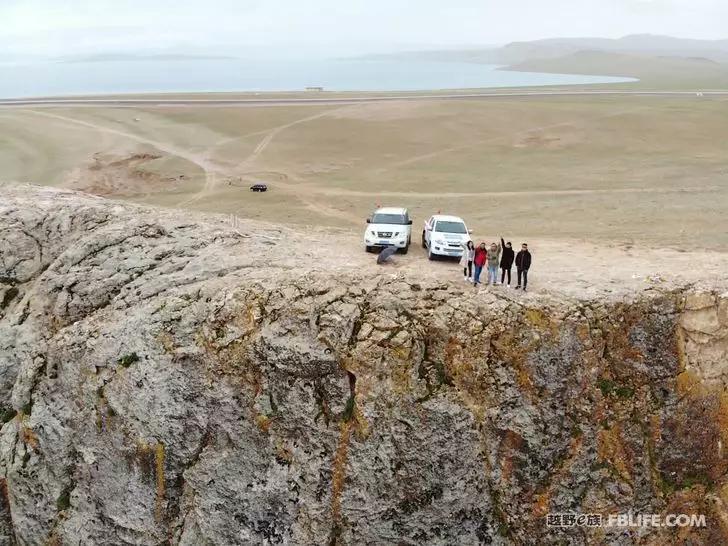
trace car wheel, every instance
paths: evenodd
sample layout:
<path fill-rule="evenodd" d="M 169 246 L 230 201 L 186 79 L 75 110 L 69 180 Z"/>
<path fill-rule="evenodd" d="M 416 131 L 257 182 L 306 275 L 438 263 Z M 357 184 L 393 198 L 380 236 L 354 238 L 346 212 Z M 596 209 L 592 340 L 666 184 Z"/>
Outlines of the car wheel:
<path fill-rule="evenodd" d="M 365 246 L 366 252 L 371 253 L 373 251 L 373 247 L 369 246 Z"/>
<path fill-rule="evenodd" d="M 422 247 L 426 249 L 427 247 L 425 233 L 425 231 L 423 231 L 422 234 Z"/>
<path fill-rule="evenodd" d="M 428 259 L 432 261 L 433 261 L 436 259 L 436 255 L 432 253 L 432 248 L 428 249 Z"/>
<path fill-rule="evenodd" d="M 401 249 L 401 254 L 407 254 L 409 249 L 409 242 L 406 246 Z"/>

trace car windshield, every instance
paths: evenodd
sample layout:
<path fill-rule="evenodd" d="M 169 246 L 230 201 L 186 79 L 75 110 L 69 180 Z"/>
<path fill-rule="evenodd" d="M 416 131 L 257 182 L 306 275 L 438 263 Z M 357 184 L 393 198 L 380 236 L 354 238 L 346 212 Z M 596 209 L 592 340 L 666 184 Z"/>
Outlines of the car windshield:
<path fill-rule="evenodd" d="M 451 221 L 439 221 L 436 223 L 435 230 L 436 232 L 449 233 L 462 234 L 466 234 L 467 232 L 465 225 L 461 222 Z"/>
<path fill-rule="evenodd" d="M 374 214 L 371 220 L 371 223 L 376 224 L 388 224 L 405 225 L 406 223 L 404 215 L 394 214 L 383 214 Z"/>

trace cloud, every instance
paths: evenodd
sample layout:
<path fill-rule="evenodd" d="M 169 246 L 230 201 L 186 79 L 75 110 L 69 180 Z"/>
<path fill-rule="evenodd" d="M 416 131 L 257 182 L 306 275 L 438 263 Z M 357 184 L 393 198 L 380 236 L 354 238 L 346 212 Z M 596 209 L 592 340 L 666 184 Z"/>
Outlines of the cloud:
<path fill-rule="evenodd" d="M 68 0 L 0 0 L 0 46 L 7 51 L 56 55 L 103 50 L 155 49 L 187 47 L 200 49 L 233 48 L 240 52 L 265 50 L 297 53 L 316 50 L 327 51 L 333 56 L 344 53 L 407 48 L 489 44 L 556 36 L 601 36 L 614 37 L 634 33 L 651 33 L 710 38 L 723 37 L 728 5 L 724 0 L 505 0 L 419 0 L 415 3 L 409 0 L 228 0 Z"/>

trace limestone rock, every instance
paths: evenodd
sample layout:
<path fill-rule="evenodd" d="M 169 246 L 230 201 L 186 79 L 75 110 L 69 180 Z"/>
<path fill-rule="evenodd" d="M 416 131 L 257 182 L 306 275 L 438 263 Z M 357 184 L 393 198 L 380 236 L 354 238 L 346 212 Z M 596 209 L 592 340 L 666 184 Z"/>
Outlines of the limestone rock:
<path fill-rule="evenodd" d="M 725 297 L 651 290 L 626 301 L 577 301 L 552 297 L 523 301 L 499 295 L 475 295 L 446 283 L 381 275 L 364 279 L 355 269 L 331 272 L 315 266 L 318 255 L 294 232 L 250 222 L 229 230 L 217 220 L 113 203 L 75 193 L 25 187 L 10 189 L 0 198 L 0 399 L 0 542 L 11 544 L 535 544 L 716 544 L 728 541 L 726 504 L 728 421 Z M 705 513 L 708 527 L 681 529 L 679 534 L 648 528 L 632 533 L 618 528 L 546 527 L 547 513 L 629 513 Z"/>

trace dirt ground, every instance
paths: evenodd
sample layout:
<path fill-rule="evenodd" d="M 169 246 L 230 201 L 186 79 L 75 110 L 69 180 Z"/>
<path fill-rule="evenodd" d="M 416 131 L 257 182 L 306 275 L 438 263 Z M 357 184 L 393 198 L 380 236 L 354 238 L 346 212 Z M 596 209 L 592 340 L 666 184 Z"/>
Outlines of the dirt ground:
<path fill-rule="evenodd" d="M 511 287 L 483 285 L 476 287 L 463 279 L 463 272 L 457 259 L 442 258 L 429 262 L 425 249 L 415 242 L 407 255 L 397 253 L 385 264 L 377 265 L 377 255 L 364 252 L 359 234 L 345 228 L 313 227 L 304 231 L 295 227 L 274 229 L 276 245 L 285 244 L 285 261 L 273 257 L 274 266 L 333 275 L 358 275 L 361 283 L 374 282 L 380 276 L 400 277 L 410 282 L 444 282 L 447 292 L 458 287 L 480 297 L 496 294 L 525 301 L 548 298 L 552 295 L 577 299 L 623 299 L 647 290 L 664 291 L 689 287 L 722 293 L 728 289 L 728 253 L 696 249 L 680 250 L 654 247 L 541 238 L 529 243 L 533 261 L 529 277 L 529 292 L 515 290 L 516 271 L 513 267 Z M 214 220 L 243 233 L 270 228 L 269 224 L 216 215 Z M 211 222 L 211 216 L 199 215 L 200 221 Z M 485 271 L 480 280 L 485 283 L 487 276 Z M 518 249 L 518 240 L 513 240 L 514 246 Z M 497 239 L 487 238 L 489 242 Z"/>
<path fill-rule="evenodd" d="M 578 263 L 594 249 L 629 248 L 636 254 L 666 249 L 678 256 L 686 250 L 728 250 L 725 216 L 728 205 L 728 105 L 723 98 L 600 97 L 511 99 L 369 103 L 346 105 L 295 105 L 244 107 L 47 107 L 0 109 L 0 182 L 19 181 L 65 187 L 139 203 L 234 215 L 287 224 L 344 228 L 358 246 L 365 218 L 377 204 L 409 206 L 415 220 L 413 240 L 418 238 L 423 219 L 435 211 L 463 216 L 479 240 L 493 240 L 502 235 L 513 242 L 528 241 L 536 254 L 549 250 L 548 241 L 557 241 L 562 249 L 585 244 L 582 254 L 568 252 L 563 267 Z M 270 185 L 267 194 L 253 194 L 247 188 L 258 181 Z M 655 255 L 654 269 L 659 270 L 663 256 Z"/>

